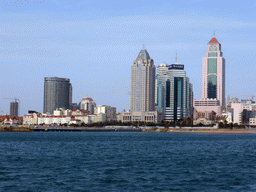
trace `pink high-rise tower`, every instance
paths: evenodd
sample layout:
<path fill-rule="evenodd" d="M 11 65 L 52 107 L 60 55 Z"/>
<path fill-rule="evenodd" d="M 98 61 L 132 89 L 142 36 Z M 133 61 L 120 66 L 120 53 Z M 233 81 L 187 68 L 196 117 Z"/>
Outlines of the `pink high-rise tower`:
<path fill-rule="evenodd" d="M 203 59 L 202 64 L 203 62 L 202 81 L 202 98 L 198 100 L 194 100 L 194 119 L 197 119 L 198 114 L 202 116 L 207 119 L 212 119 L 211 115 L 220 115 L 225 108 L 225 60 L 221 51 L 221 45 L 215 37 L 215 33 L 213 37 L 209 42 L 208 41 L 206 55 Z"/>
<path fill-rule="evenodd" d="M 224 109 L 225 105 L 225 59 L 223 58 L 223 54 L 221 51 L 221 45 L 215 37 L 215 35 L 214 35 L 207 45 L 207 48 L 206 55 L 203 59 L 203 66 L 202 87 L 202 98 L 215 99 L 219 101 L 219 104 L 222 110 Z"/>

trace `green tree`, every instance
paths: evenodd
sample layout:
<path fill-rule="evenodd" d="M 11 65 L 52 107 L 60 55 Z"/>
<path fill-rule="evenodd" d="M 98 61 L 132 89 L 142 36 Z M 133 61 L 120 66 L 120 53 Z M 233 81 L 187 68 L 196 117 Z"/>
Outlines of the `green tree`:
<path fill-rule="evenodd" d="M 219 128 L 224 128 L 224 126 L 223 122 L 220 122 L 219 124 Z"/>

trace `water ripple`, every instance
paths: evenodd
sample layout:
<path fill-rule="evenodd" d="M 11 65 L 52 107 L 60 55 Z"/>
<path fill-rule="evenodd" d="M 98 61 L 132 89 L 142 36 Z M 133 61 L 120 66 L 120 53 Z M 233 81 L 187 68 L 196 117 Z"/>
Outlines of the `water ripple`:
<path fill-rule="evenodd" d="M 220 135 L 149 133 L 103 133 L 42 132 L 38 133 L 0 133 L 0 191 L 255 191 L 256 169 L 256 148 L 255 143 L 256 139 L 255 135 Z"/>

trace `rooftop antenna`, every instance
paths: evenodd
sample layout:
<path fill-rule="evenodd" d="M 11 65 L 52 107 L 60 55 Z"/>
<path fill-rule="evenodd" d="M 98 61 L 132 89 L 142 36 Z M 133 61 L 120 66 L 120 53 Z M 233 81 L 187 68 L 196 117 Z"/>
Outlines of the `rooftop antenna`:
<path fill-rule="evenodd" d="M 143 44 L 143 48 L 141 49 L 145 50 L 145 44 Z"/>
<path fill-rule="evenodd" d="M 175 63 L 176 65 L 177 63 L 177 53 L 176 51 Z"/>

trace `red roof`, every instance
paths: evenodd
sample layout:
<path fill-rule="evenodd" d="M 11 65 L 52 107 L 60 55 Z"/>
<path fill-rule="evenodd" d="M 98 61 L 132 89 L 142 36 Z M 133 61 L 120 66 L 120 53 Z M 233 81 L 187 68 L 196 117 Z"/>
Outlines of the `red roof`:
<path fill-rule="evenodd" d="M 89 112 L 87 110 L 81 109 L 74 109 L 71 111 L 76 111 L 85 112 Z"/>
<path fill-rule="evenodd" d="M 24 117 L 33 117 L 33 115 L 24 115 Z"/>
<path fill-rule="evenodd" d="M 83 98 L 83 100 L 86 100 L 93 101 L 93 99 L 88 97 L 84 97 L 86 98 Z"/>
<path fill-rule="evenodd" d="M 15 120 L 23 120 L 23 117 L 13 116 L 12 117 L 8 115 L 4 116 L 0 116 L 0 119 L 7 119 L 9 122 L 10 119 Z"/>
<path fill-rule="evenodd" d="M 71 115 L 63 115 L 61 116 L 42 116 L 37 118 L 59 118 L 72 117 Z"/>
<path fill-rule="evenodd" d="M 209 41 L 208 45 L 209 44 L 213 44 L 216 43 L 220 44 L 219 43 L 217 39 L 214 37 Z"/>
<path fill-rule="evenodd" d="M 8 115 L 4 115 L 0 116 L 0 118 L 2 118 L 11 117 Z"/>
<path fill-rule="evenodd" d="M 218 114 L 214 111 L 211 112 L 215 115 Z"/>

